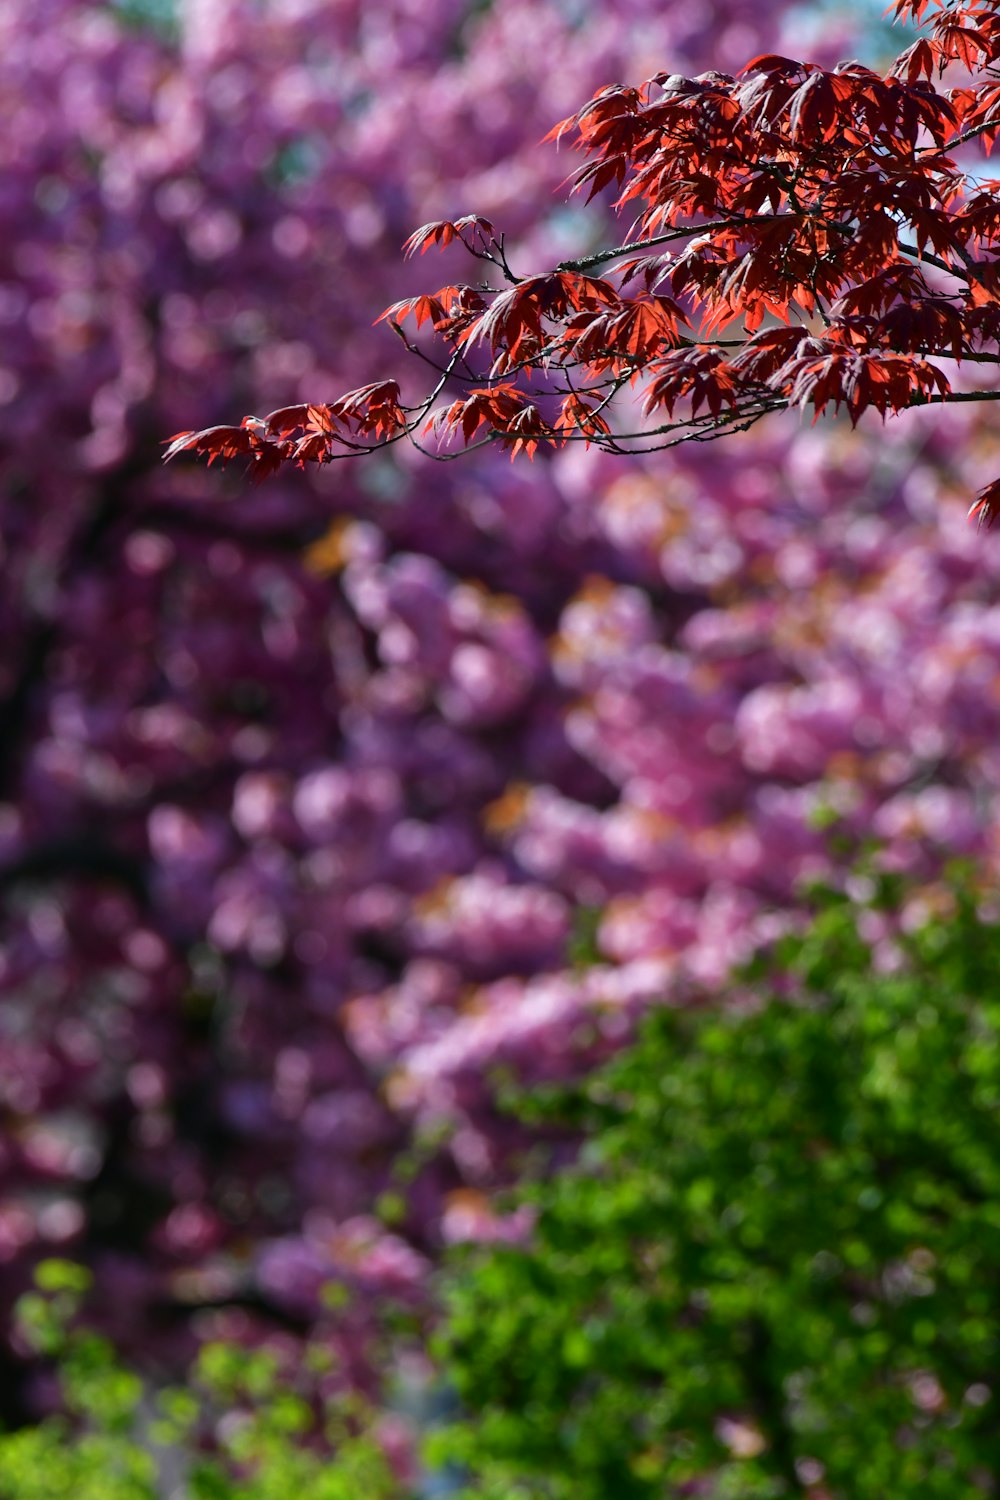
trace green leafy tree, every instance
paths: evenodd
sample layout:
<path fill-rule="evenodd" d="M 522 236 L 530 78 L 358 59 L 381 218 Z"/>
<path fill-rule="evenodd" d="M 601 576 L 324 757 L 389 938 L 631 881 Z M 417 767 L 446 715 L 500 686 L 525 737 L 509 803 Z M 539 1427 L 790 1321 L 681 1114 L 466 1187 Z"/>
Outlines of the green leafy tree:
<path fill-rule="evenodd" d="M 36 1291 L 21 1299 L 18 1311 L 22 1336 L 37 1352 L 56 1362 L 64 1410 L 59 1415 L 0 1437 L 0 1500 L 159 1500 L 166 1492 L 195 1500 L 389 1500 L 403 1493 L 371 1430 L 373 1414 L 357 1394 L 321 1395 L 329 1368 L 327 1353 L 319 1344 L 297 1351 L 291 1363 L 288 1350 L 249 1349 L 222 1342 L 203 1346 L 187 1387 L 148 1392 L 139 1376 L 123 1367 L 108 1341 L 73 1324 L 90 1277 L 81 1267 L 53 1260 L 39 1267 Z"/>
<path fill-rule="evenodd" d="M 583 1133 L 587 1143 L 573 1167 L 541 1177 L 530 1193 L 539 1216 L 529 1245 L 474 1250 L 447 1290 L 449 1318 L 440 1351 L 467 1416 L 435 1439 L 436 1457 L 463 1465 L 476 1500 L 635 1500 L 687 1496 L 750 1500 L 799 1495 L 815 1500 L 950 1500 L 996 1493 L 1000 1470 L 1000 991 L 1000 927 L 981 920 L 973 897 L 959 887 L 950 911 L 908 936 L 897 931 L 898 890 L 881 880 L 865 905 L 830 896 L 805 936 L 784 940 L 723 1013 L 661 1012 L 650 1018 L 637 1043 L 577 1091 L 531 1101 L 533 1114 Z M 859 930 L 886 929 L 876 962 Z"/>

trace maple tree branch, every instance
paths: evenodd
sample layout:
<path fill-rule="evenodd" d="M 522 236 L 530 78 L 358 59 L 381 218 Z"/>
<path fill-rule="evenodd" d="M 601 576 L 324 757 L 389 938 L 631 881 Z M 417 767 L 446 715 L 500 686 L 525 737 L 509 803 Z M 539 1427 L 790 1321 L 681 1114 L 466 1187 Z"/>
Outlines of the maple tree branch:
<path fill-rule="evenodd" d="M 949 392 L 945 394 L 914 398 L 905 409 L 911 409 L 917 406 L 1000 400 L 1000 390 L 972 392 Z"/>
<path fill-rule="evenodd" d="M 580 258 L 559 262 L 556 267 L 556 271 L 585 271 L 609 262 L 626 254 L 632 254 L 654 248 L 659 245 L 695 235 L 707 234 L 722 228 L 729 228 L 747 222 L 738 218 L 729 218 L 702 225 L 687 226 L 639 241 L 627 243 Z"/>
<path fill-rule="evenodd" d="M 478 376 L 465 361 L 469 374 L 465 375 L 458 374 L 447 366 L 441 364 L 433 359 L 423 350 L 407 338 L 398 324 L 393 322 L 389 325 L 397 333 L 408 352 L 415 356 L 439 374 L 447 378 L 460 380 L 466 383 L 478 382 L 482 377 Z M 413 410 L 420 410 L 418 406 Z"/>
<path fill-rule="evenodd" d="M 988 132 L 1000 130 L 1000 119 L 985 121 L 955 137 L 947 142 L 947 150 L 950 151 L 956 147 L 967 143 Z M 936 146 L 918 148 L 918 153 L 939 152 L 941 148 Z"/>
<path fill-rule="evenodd" d="M 856 226 L 825 218 L 816 211 L 806 211 L 762 216 L 755 220 L 734 216 L 704 224 L 687 226 L 639 241 L 624 244 L 583 257 L 558 262 L 556 271 L 586 271 L 631 253 L 636 254 L 679 239 L 714 233 L 718 230 L 744 227 L 763 218 L 773 219 L 812 218 L 825 228 L 853 238 L 856 233 Z M 923 251 L 900 240 L 897 245 L 902 253 L 965 280 L 961 271 L 931 252 Z"/>
<path fill-rule="evenodd" d="M 540 444 L 592 443 L 610 453 L 645 453 L 742 431 L 779 410 L 847 413 L 853 425 L 870 408 L 885 418 L 913 407 L 999 400 L 1000 390 L 952 391 L 942 362 L 1000 365 L 1000 259 L 1000 192 L 955 167 L 947 152 L 1000 131 L 995 84 L 943 90 L 931 78 L 934 57 L 991 78 L 991 43 L 940 19 L 961 6 L 943 0 L 929 22 L 930 38 L 907 50 L 884 78 L 853 62 L 832 70 L 768 54 L 737 75 L 706 74 L 652 94 L 660 75 L 638 89 L 604 88 L 552 134 L 573 128 L 588 160 L 573 176 L 574 191 L 617 183 L 625 240 L 519 278 L 508 262 L 503 234 L 477 214 L 423 225 L 406 242 L 407 255 L 457 242 L 496 271 L 477 287 L 457 285 L 396 304 L 384 313 L 402 343 L 439 377 L 422 403 L 403 406 L 395 380 L 364 386 L 322 409 L 298 407 L 171 439 L 168 457 L 193 448 L 211 460 L 249 453 L 258 478 L 285 462 L 321 462 L 377 451 L 405 438 L 428 457 L 449 462 L 458 452 L 430 452 L 419 439 L 426 432 L 438 448 L 495 446 L 531 457 Z M 616 399 L 639 383 L 646 424 L 641 430 L 612 431 L 609 418 Z M 398 326 L 412 314 L 419 330 L 428 319 L 448 355 L 426 352 Z M 1000 516 L 1000 479 L 980 496 L 978 512 Z M 928 0 L 897 0 L 896 10 L 920 20 Z M 464 389 L 438 409 L 434 404 L 453 378 Z M 941 290 L 926 277 L 932 268 L 949 279 Z M 529 390 L 533 372 L 541 376 L 539 396 Z M 982 1 L 1000 14 L 1000 0 Z"/>
<path fill-rule="evenodd" d="M 1000 365 L 1000 354 L 992 354 L 985 352 L 963 350 L 960 355 L 956 355 L 952 352 L 944 350 L 911 349 L 903 352 L 916 355 L 923 358 L 949 360 L 959 364 L 966 362 L 986 363 Z"/>
<path fill-rule="evenodd" d="M 506 258 L 505 243 L 505 237 L 502 233 L 496 241 L 499 259 L 499 264 L 506 280 L 512 284 L 519 284 L 521 280 L 512 270 Z"/>
<path fill-rule="evenodd" d="M 921 251 L 916 247 L 897 240 L 898 247 L 901 252 L 921 263 L 931 265 L 963 281 L 968 282 L 970 276 L 965 275 L 960 269 L 948 263 L 931 252 Z"/>
<path fill-rule="evenodd" d="M 636 455 L 667 450 L 691 442 L 706 442 L 748 430 L 770 413 L 787 408 L 788 402 L 780 401 L 748 414 L 741 412 L 725 419 L 717 419 L 710 428 L 681 433 L 665 442 L 655 443 L 647 447 L 620 448 L 619 452 Z M 659 428 L 644 436 L 651 437 L 672 431 L 679 432 L 684 423 L 675 426 Z M 643 435 L 627 435 L 637 441 Z"/>
<path fill-rule="evenodd" d="M 434 462 L 451 462 L 463 457 L 464 455 L 486 447 L 494 443 L 502 435 L 494 431 L 485 437 L 451 452 L 433 451 L 423 445 L 411 431 L 407 435 L 413 447 L 425 457 Z"/>
<path fill-rule="evenodd" d="M 690 435 L 690 439 L 704 441 L 710 436 L 723 435 L 730 430 L 743 430 L 741 426 L 733 427 L 737 423 L 751 423 L 770 413 L 788 408 L 790 404 L 786 396 L 762 397 L 756 398 L 757 406 L 745 405 L 723 413 L 713 414 L 707 411 L 701 415 L 661 424 L 657 426 L 633 431 L 617 432 L 612 435 L 614 442 L 638 442 L 666 434 L 684 431 Z M 582 441 L 582 435 L 569 434 L 565 441 Z M 630 452 L 654 451 L 647 449 L 629 449 Z M 673 442 L 656 447 L 677 445 Z M 676 442 L 687 441 L 686 437 L 677 439 Z"/>

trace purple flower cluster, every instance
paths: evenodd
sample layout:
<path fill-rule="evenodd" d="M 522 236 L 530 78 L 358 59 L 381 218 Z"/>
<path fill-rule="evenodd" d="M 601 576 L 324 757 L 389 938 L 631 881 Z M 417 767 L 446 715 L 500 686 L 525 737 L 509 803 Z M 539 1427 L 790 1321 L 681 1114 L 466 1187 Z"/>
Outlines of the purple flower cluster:
<path fill-rule="evenodd" d="M 234 1318 L 317 1318 L 330 1281 L 355 1289 L 345 1320 L 362 1347 L 368 1309 L 382 1296 L 421 1306 L 429 1266 L 444 1242 L 527 1232 L 490 1203 L 518 1142 L 494 1104 L 499 1080 L 561 1077 L 626 1038 L 640 1009 L 720 985 L 730 967 L 795 913 L 797 883 L 830 867 L 829 819 L 849 838 L 881 837 L 893 861 L 928 881 L 950 852 L 995 860 L 1000 753 L 1000 542 L 965 528 L 959 503 L 991 461 L 987 429 L 954 414 L 853 435 L 834 423 L 628 464 L 576 451 L 527 465 L 482 458 L 443 468 L 404 454 L 245 492 L 238 477 L 157 463 L 169 434 L 374 378 L 396 349 L 371 318 L 415 280 L 397 257 L 405 233 L 437 214 L 476 209 L 506 224 L 521 261 L 580 243 L 585 221 L 551 191 L 568 165 L 535 145 L 548 126 L 604 82 L 670 67 L 726 66 L 770 43 L 749 0 L 556 4 L 325 0 L 177 0 L 176 5 L 11 0 L 0 18 L 4 239 L 0 245 L 2 561 L 0 691 L 0 1289 L 13 1297 L 39 1253 L 84 1255 L 97 1271 L 105 1322 L 124 1342 L 169 1352 Z"/>

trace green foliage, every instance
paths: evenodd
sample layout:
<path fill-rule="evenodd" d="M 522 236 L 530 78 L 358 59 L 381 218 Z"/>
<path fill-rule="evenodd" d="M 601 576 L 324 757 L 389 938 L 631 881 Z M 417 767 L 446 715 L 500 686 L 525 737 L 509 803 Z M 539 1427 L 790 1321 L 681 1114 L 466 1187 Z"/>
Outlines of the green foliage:
<path fill-rule="evenodd" d="M 158 33 L 170 41 L 176 39 L 179 33 L 176 0 L 112 0 L 121 25 L 140 31 L 146 30 Z"/>
<path fill-rule="evenodd" d="M 688 1495 L 737 1500 L 806 1495 L 844 1500 L 953 1500 L 995 1493 L 1000 1457 L 996 1385 L 1000 1345 L 1000 928 L 985 924 L 960 886 L 947 915 L 901 942 L 905 960 L 898 972 L 878 973 L 857 926 L 901 899 L 891 882 L 873 882 L 866 910 L 832 896 L 804 937 L 782 943 L 778 969 L 761 966 L 728 1014 L 658 1012 L 636 1044 L 574 1094 L 552 1094 L 523 1107 L 583 1129 L 588 1141 L 576 1165 L 529 1191 L 540 1215 L 530 1247 L 470 1251 L 445 1287 L 449 1318 L 439 1349 L 467 1416 L 434 1440 L 433 1459 L 463 1465 L 477 1500 L 649 1500 Z"/>
<path fill-rule="evenodd" d="M 57 1363 L 65 1411 L 34 1426 L 0 1437 L 0 1500 L 159 1500 L 161 1461 L 185 1472 L 185 1500 L 390 1500 L 400 1490 L 371 1431 L 372 1413 L 357 1395 L 320 1395 L 318 1381 L 331 1371 L 330 1354 L 319 1344 L 299 1350 L 292 1368 L 288 1353 L 216 1343 L 204 1346 L 192 1371 L 190 1389 L 147 1390 L 139 1376 L 123 1367 L 107 1340 L 72 1325 L 88 1283 L 87 1272 L 66 1262 L 49 1261 L 38 1268 L 35 1291 L 21 1299 L 17 1316 L 22 1339 Z"/>

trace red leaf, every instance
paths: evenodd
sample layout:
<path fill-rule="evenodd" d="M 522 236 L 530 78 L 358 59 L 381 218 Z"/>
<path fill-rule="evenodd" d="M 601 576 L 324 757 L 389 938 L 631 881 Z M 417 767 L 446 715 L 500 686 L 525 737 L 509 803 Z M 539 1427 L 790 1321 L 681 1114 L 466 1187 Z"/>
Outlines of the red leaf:
<path fill-rule="evenodd" d="M 224 462 L 233 457 L 252 452 L 255 441 L 254 434 L 245 424 L 238 427 L 220 425 L 199 431 L 182 432 L 169 440 L 164 457 L 166 463 L 183 451 L 192 450 L 203 456 L 207 454 L 210 464 L 218 458 Z"/>
<path fill-rule="evenodd" d="M 1000 480 L 996 480 L 979 492 L 976 499 L 969 512 L 969 519 L 975 519 L 981 528 L 991 529 L 1000 516 Z"/>
<path fill-rule="evenodd" d="M 269 433 L 276 436 L 284 436 L 308 424 L 313 408 L 304 403 L 275 410 L 262 419 Z"/>
<path fill-rule="evenodd" d="M 433 221 L 422 226 L 411 234 L 405 242 L 403 248 L 404 257 L 409 258 L 418 253 L 422 254 L 433 245 L 445 247 L 456 237 L 456 227 L 452 221 Z"/>
<path fill-rule="evenodd" d="M 902 53 L 893 64 L 892 72 L 894 76 L 905 76 L 908 83 L 913 84 L 923 77 L 930 83 L 940 59 L 940 49 L 932 42 L 925 38 L 920 38 Z"/>

